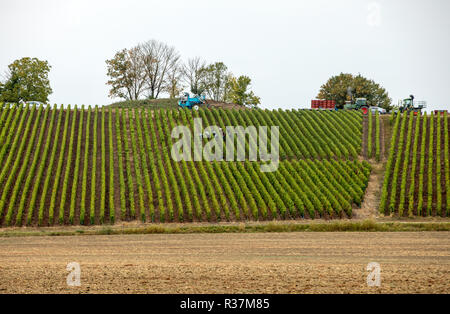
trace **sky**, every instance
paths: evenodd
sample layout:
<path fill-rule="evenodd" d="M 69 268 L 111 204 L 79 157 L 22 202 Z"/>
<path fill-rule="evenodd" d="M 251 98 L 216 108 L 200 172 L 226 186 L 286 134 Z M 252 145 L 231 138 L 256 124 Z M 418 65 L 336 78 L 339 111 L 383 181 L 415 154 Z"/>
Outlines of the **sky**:
<path fill-rule="evenodd" d="M 10 63 L 23 57 L 36 57 L 49 62 L 52 67 L 49 77 L 53 92 L 50 96 L 50 103 L 65 104 L 105 105 L 117 100 L 109 98 L 105 60 L 112 58 L 116 52 L 124 48 L 130 48 L 144 41 L 155 39 L 176 47 L 183 60 L 199 55 L 209 62 L 223 61 L 234 75 L 248 75 L 252 80 L 252 89 L 261 99 L 261 108 L 309 108 L 311 99 L 315 99 L 320 88 L 329 78 L 342 72 L 364 75 L 385 87 L 394 103 L 413 94 L 417 100 L 427 100 L 428 110 L 441 109 L 450 110 L 450 18 L 450 0 L 303 0 L 299 1 L 229 0 L 168 0 L 162 1 L 74 0 L 0 0 L 0 73 L 4 73 Z"/>

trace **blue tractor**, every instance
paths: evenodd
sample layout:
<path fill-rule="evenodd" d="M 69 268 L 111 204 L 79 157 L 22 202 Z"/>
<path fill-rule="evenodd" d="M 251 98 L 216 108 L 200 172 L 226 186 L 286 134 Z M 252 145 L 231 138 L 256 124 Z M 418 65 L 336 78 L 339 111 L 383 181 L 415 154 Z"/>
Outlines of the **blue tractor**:
<path fill-rule="evenodd" d="M 178 103 L 178 104 L 181 108 L 185 108 L 197 110 L 202 106 L 206 106 L 208 105 L 206 99 L 204 95 L 195 95 L 191 98 L 189 94 L 190 93 L 184 93 L 184 94 L 180 99 Z"/>

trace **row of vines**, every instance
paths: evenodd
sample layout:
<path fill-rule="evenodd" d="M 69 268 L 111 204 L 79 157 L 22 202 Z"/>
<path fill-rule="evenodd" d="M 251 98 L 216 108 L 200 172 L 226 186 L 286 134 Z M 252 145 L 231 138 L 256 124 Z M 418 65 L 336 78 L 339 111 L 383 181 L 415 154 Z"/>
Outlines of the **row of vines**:
<path fill-rule="evenodd" d="M 387 163 L 381 197 L 380 208 L 381 213 L 387 215 L 410 216 L 450 216 L 450 194 L 449 141 L 448 118 L 447 114 L 443 115 L 426 114 L 417 116 L 405 113 L 392 120 L 393 126 L 393 135 L 391 139 L 391 148 Z"/>
<path fill-rule="evenodd" d="M 288 219 L 326 217 L 351 217 L 353 208 L 361 204 L 371 170 L 369 163 L 356 160 L 361 148 L 362 118 L 360 114 L 348 112 L 338 113 L 298 111 L 236 110 L 115 110 L 106 108 L 17 106 L 2 108 L 0 114 L 0 221 L 2 225 L 102 224 L 122 220 L 135 220 L 163 222 Z M 224 129 L 228 125 L 280 126 L 280 161 L 276 172 L 260 172 L 260 163 L 247 160 L 233 162 L 211 161 L 175 161 L 171 156 L 171 148 L 176 139 L 172 138 L 171 131 L 176 125 L 184 125 L 194 130 L 194 118 L 202 118 L 203 126 L 217 125 Z M 246 141 L 234 145 L 245 145 L 246 150 L 258 140 L 254 134 L 246 135 Z"/>
<path fill-rule="evenodd" d="M 365 157 L 369 159 L 375 158 L 377 162 L 381 161 L 382 154 L 381 153 L 381 143 L 382 139 L 381 134 L 381 126 L 382 122 L 381 121 L 380 115 L 377 111 L 374 115 L 371 110 L 365 118 L 364 124 L 367 124 L 367 128 L 364 127 L 365 131 L 363 135 L 365 138 L 367 150 L 364 154 Z"/>

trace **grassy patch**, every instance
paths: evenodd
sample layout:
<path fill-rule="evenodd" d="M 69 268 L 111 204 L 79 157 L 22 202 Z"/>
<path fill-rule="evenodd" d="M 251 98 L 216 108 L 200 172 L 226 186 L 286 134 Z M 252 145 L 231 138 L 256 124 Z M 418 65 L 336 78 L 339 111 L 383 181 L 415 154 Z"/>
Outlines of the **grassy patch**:
<path fill-rule="evenodd" d="M 8 231 L 0 232 L 0 237 L 39 236 L 62 236 L 85 235 L 115 235 L 138 234 L 181 234 L 204 233 L 233 233 L 292 232 L 412 232 L 435 231 L 450 231 L 450 222 L 377 222 L 372 220 L 354 221 L 315 223 L 277 223 L 255 224 L 223 225 L 190 226 L 188 225 L 181 226 L 159 225 L 154 225 L 132 228 L 123 228 L 111 226 L 106 226 L 99 229 L 87 229 L 48 231 Z"/>
<path fill-rule="evenodd" d="M 109 105 L 109 107 L 116 108 L 134 108 L 157 109 L 174 109 L 178 108 L 178 99 L 163 98 L 159 99 L 152 99 L 134 100 L 117 102 Z"/>
<path fill-rule="evenodd" d="M 108 226 L 109 227 L 104 227 L 98 231 L 98 234 L 103 235 L 109 235 L 114 233 L 113 229 L 112 228 Z"/>

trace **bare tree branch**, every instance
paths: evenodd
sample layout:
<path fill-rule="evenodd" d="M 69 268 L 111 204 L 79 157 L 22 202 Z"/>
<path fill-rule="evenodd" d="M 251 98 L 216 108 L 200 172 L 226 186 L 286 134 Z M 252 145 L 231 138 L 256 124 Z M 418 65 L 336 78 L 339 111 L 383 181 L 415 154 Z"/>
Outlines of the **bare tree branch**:
<path fill-rule="evenodd" d="M 201 87 L 201 82 L 205 75 L 206 62 L 199 57 L 193 57 L 195 58 L 188 59 L 187 63 L 183 66 L 182 70 L 183 74 L 183 79 L 190 87 L 191 92 L 195 94 L 199 94 L 202 92 Z"/>
<path fill-rule="evenodd" d="M 111 85 L 110 97 L 117 97 L 124 98 L 128 100 L 137 100 L 141 94 L 145 89 L 145 73 L 144 68 L 139 47 L 136 47 L 129 50 L 124 49 L 116 53 L 113 59 L 106 61 L 108 68 L 107 73 L 110 79 L 106 84 Z"/>
<path fill-rule="evenodd" d="M 146 80 L 150 98 L 157 98 L 165 86 L 168 74 L 176 65 L 180 58 L 179 54 L 174 47 L 169 46 L 166 44 L 155 40 L 151 40 L 139 45 L 142 59 L 144 64 L 144 68 L 146 76 Z"/>
<path fill-rule="evenodd" d="M 178 96 L 182 91 L 184 87 L 181 79 L 183 75 L 182 70 L 182 66 L 178 61 L 177 64 L 169 71 L 168 72 L 167 79 L 164 87 L 164 91 L 168 93 L 170 98 L 174 98 Z"/>
<path fill-rule="evenodd" d="M 142 60 L 139 46 L 136 47 L 129 50 L 128 51 L 129 66 L 128 70 L 130 82 L 133 98 L 137 100 L 142 92 L 145 90 L 145 74 L 143 60 Z"/>

